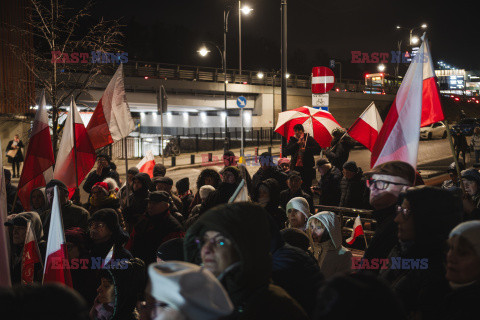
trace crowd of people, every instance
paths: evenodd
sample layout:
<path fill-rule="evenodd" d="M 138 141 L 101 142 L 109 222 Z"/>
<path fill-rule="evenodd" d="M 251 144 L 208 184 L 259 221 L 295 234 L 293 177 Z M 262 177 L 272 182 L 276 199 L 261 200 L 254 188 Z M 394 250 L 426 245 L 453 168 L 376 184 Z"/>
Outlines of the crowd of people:
<path fill-rule="evenodd" d="M 11 278 L 14 288 L 0 288 L 0 306 L 3 312 L 16 319 L 258 319 L 346 319 L 355 317 L 375 319 L 477 319 L 476 300 L 480 299 L 480 172 L 474 168 L 462 170 L 459 177 L 454 163 L 449 167 L 450 179 L 439 187 L 425 186 L 418 173 L 410 164 L 400 161 L 385 162 L 364 173 L 348 156 L 351 146 L 342 142 L 343 134 L 339 135 L 321 158 L 319 144 L 304 132 L 302 125 L 296 125 L 284 154 L 292 156 L 274 162 L 271 153 L 259 155 L 260 168 L 251 176 L 230 150 L 224 154 L 224 169 L 218 172 L 211 168 L 202 169 L 192 190 L 189 176 L 173 182 L 163 164 L 155 164 L 153 177 L 130 167 L 123 187 L 114 164 L 107 155 L 98 155 L 96 168 L 86 178 L 82 189 L 90 195 L 83 205 L 69 198 L 68 189 L 62 181 L 50 180 L 45 187 L 31 192 L 31 212 L 13 205 L 14 188 L 9 171 L 5 169 L 9 209 L 6 225 L 11 231 Z M 86 267 L 69 268 L 74 290 L 55 284 L 41 284 L 43 269 L 39 263 L 34 268 L 34 284 L 22 284 L 22 255 L 27 225 L 30 220 L 44 261 L 55 186 L 57 186 L 70 267 L 76 261 L 86 261 Z M 370 224 L 374 227 L 374 234 L 361 257 L 345 244 L 341 217 L 336 212 L 317 210 L 313 204 L 371 210 Z M 94 258 L 104 260 L 110 253 L 115 260 L 122 260 L 121 267 L 92 268 Z M 249 201 L 239 202 L 231 201 L 243 179 L 247 187 Z M 312 186 L 318 175 L 318 183 Z"/>

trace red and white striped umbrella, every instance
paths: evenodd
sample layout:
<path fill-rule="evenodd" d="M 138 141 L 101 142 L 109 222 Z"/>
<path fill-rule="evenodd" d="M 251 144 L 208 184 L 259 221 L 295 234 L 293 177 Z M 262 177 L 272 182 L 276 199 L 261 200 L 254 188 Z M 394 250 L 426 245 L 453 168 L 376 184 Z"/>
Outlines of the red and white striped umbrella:
<path fill-rule="evenodd" d="M 277 125 L 275 131 L 288 139 L 295 134 L 293 128 L 296 124 L 302 124 L 306 133 L 312 136 L 319 144 L 323 148 L 329 147 L 332 139 L 332 131 L 341 127 L 331 114 L 329 112 L 312 108 L 310 107 L 304 106 L 294 109 L 279 113 Z"/>

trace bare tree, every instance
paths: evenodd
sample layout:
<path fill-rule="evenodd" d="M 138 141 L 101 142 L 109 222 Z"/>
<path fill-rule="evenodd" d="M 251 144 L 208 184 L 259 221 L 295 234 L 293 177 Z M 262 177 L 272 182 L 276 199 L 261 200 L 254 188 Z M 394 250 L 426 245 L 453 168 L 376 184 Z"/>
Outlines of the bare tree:
<path fill-rule="evenodd" d="M 122 35 L 120 20 L 113 20 L 109 21 L 102 19 L 94 21 L 90 13 L 94 3 L 90 1 L 80 10 L 70 8 L 61 0 L 42 1 L 38 0 L 28 0 L 27 17 L 23 27 L 11 26 L 12 30 L 24 36 L 33 38 L 33 46 L 21 46 L 9 45 L 11 51 L 28 69 L 34 75 L 37 87 L 44 88 L 46 95 L 52 106 L 50 110 L 52 121 L 52 141 L 55 155 L 57 153 L 59 134 L 59 125 L 58 121 L 62 106 L 69 103 L 71 95 L 76 99 L 83 92 L 91 86 L 97 76 L 116 67 L 115 62 L 119 62 L 118 58 L 109 64 L 105 59 L 99 63 L 94 63 L 91 58 L 91 53 L 115 53 L 120 51 Z M 109 56 L 103 54 L 104 58 Z"/>

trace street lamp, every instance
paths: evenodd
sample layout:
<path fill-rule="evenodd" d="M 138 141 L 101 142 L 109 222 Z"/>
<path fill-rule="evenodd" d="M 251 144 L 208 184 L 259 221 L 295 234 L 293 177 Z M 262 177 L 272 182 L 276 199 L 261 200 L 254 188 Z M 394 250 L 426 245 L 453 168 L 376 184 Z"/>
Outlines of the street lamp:
<path fill-rule="evenodd" d="M 253 10 L 252 8 L 247 5 L 246 4 L 243 8 L 241 5 L 241 0 L 239 0 L 238 3 L 238 7 L 239 13 L 238 11 L 239 31 L 239 73 L 241 76 L 242 70 L 242 61 L 241 56 L 242 58 L 241 39 L 241 19 L 242 13 L 246 15 L 250 14 Z"/>
<path fill-rule="evenodd" d="M 220 55 L 222 62 L 222 67 L 224 75 L 224 97 L 225 119 L 225 132 L 224 151 L 226 152 L 228 149 L 227 125 L 227 111 L 227 87 L 226 54 L 226 32 L 224 38 L 224 42 L 223 53 L 219 46 L 214 43 L 208 42 L 209 43 L 215 47 L 218 51 Z M 203 57 L 205 57 L 210 51 L 206 48 L 205 44 L 203 47 L 196 51 Z M 225 11 L 224 13 L 224 18 L 226 18 Z"/>
<path fill-rule="evenodd" d="M 264 76 L 263 72 L 258 72 L 257 74 L 257 78 L 262 79 L 264 78 Z"/>
<path fill-rule="evenodd" d="M 418 44 L 419 40 L 420 39 L 416 36 L 415 36 L 411 38 L 411 44 L 415 45 Z"/>
<path fill-rule="evenodd" d="M 378 70 L 381 72 L 383 72 L 385 69 L 386 68 L 385 65 L 381 64 L 378 66 Z"/>

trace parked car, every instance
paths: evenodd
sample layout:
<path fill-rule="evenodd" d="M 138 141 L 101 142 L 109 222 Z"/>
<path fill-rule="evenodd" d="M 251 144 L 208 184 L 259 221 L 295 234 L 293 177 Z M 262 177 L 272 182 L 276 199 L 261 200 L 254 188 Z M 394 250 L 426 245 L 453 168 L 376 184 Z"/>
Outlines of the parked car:
<path fill-rule="evenodd" d="M 445 139 L 447 136 L 447 129 L 444 123 L 442 122 L 437 122 L 428 126 L 420 128 L 420 138 L 423 139 L 441 139 L 439 138 Z"/>
<path fill-rule="evenodd" d="M 456 124 L 452 126 L 451 131 L 453 133 L 462 132 L 465 136 L 469 136 L 473 135 L 473 131 L 476 126 L 480 127 L 480 118 L 466 118 L 461 120 Z"/>

